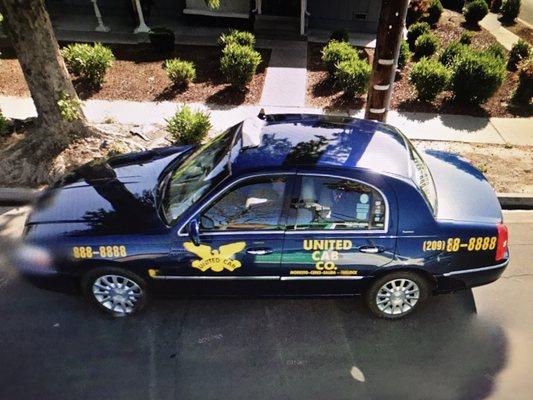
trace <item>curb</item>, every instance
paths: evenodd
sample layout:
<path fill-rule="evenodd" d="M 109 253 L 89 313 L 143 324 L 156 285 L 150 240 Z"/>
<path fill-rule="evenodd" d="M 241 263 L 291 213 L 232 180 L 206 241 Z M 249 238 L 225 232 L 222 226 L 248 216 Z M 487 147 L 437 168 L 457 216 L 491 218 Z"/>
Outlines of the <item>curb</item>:
<path fill-rule="evenodd" d="M 28 204 L 35 200 L 37 196 L 40 191 L 35 189 L 17 188 L 0 188 L 0 206 L 18 206 Z"/>
<path fill-rule="evenodd" d="M 40 191 L 35 189 L 17 188 L 0 188 L 0 206 L 17 206 L 29 204 L 36 199 Z M 533 194 L 513 193 L 498 193 L 497 195 L 502 209 L 522 209 L 526 210 L 533 209 Z"/>

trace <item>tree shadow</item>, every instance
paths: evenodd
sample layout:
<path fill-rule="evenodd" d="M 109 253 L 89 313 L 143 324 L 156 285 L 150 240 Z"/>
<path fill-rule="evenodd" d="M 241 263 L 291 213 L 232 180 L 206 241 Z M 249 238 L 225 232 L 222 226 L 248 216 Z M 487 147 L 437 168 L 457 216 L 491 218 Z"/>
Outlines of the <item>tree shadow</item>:
<path fill-rule="evenodd" d="M 418 99 L 408 99 L 400 102 L 397 107 L 397 110 L 401 112 L 409 112 L 430 113 L 439 113 L 439 108 L 432 102 L 422 101 Z"/>
<path fill-rule="evenodd" d="M 521 117 L 532 117 L 533 115 L 533 105 L 529 104 L 525 105 L 526 104 L 519 104 L 509 103 L 507 106 L 507 111 L 514 116 Z"/>
<path fill-rule="evenodd" d="M 339 87 L 335 85 L 335 81 L 332 77 L 328 75 L 327 77 L 316 83 L 312 87 L 312 93 L 314 97 L 328 97 L 334 95 L 340 91 Z"/>
<path fill-rule="evenodd" d="M 233 86 L 229 85 L 210 95 L 206 100 L 206 104 L 222 104 L 239 105 L 243 104 L 250 89 L 247 88 L 243 90 Z"/>
<path fill-rule="evenodd" d="M 93 84 L 82 78 L 79 77 L 72 80 L 73 85 L 78 95 L 81 100 L 87 100 L 93 96 L 101 90 L 101 86 Z"/>

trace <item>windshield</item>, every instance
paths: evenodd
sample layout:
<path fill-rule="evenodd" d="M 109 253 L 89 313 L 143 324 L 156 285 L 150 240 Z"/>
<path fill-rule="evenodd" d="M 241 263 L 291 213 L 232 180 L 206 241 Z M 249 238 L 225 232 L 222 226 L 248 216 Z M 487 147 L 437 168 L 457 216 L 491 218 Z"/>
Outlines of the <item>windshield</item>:
<path fill-rule="evenodd" d="M 204 145 L 194 152 L 181 164 L 171 173 L 163 202 L 163 210 L 166 220 L 171 224 L 178 220 L 185 211 L 226 176 L 228 172 L 228 157 L 230 156 L 229 149 L 232 144 L 235 128 L 233 127 Z"/>
<path fill-rule="evenodd" d="M 433 213 L 436 213 L 437 207 L 437 199 L 436 192 L 433 180 L 428 167 L 412 145 L 409 142 L 409 151 L 411 162 L 411 178 L 427 200 L 432 209 Z"/>

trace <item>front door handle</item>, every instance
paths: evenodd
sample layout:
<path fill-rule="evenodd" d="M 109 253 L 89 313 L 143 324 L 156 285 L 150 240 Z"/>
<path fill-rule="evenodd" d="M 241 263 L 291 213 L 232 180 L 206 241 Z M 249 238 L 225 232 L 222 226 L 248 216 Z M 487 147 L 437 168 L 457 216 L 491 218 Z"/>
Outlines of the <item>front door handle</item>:
<path fill-rule="evenodd" d="M 247 253 L 253 255 L 265 255 L 273 253 L 273 250 L 270 248 L 250 248 L 246 250 Z"/>
<path fill-rule="evenodd" d="M 359 249 L 360 252 L 373 254 L 379 253 L 384 251 L 385 250 L 381 247 L 375 246 L 363 246 L 359 247 Z"/>

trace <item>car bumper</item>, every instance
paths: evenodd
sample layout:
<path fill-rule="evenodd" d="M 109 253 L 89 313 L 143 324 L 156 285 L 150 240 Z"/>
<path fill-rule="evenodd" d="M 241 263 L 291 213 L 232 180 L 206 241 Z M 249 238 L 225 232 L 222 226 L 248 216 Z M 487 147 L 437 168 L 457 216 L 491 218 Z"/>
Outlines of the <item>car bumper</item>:
<path fill-rule="evenodd" d="M 445 273 L 436 277 L 437 281 L 437 286 L 435 291 L 438 293 L 445 293 L 488 284 L 498 279 L 503 273 L 509 262 L 508 258 L 507 260 L 499 264 L 485 267 L 461 270 Z"/>

